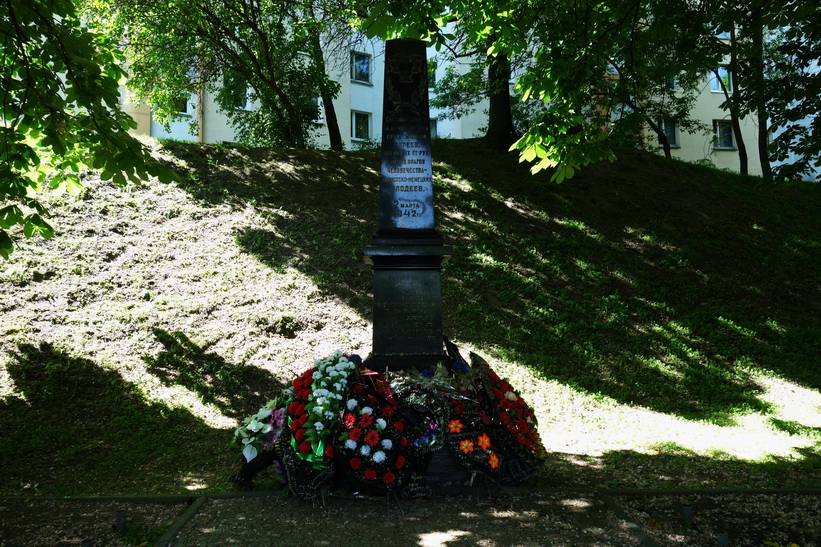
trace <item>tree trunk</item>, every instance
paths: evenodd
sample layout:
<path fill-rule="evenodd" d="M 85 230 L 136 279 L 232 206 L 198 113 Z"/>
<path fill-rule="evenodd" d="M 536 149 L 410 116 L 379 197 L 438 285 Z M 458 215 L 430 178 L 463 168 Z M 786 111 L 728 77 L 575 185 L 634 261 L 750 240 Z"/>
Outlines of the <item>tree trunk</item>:
<path fill-rule="evenodd" d="M 493 147 L 508 150 L 518 137 L 513 124 L 509 86 L 511 75 L 510 63 L 506 55 L 500 53 L 489 59 L 488 77 L 489 89 L 489 116 L 487 133 L 485 138 Z"/>
<path fill-rule="evenodd" d="M 659 143 L 662 147 L 666 159 L 672 159 L 671 146 L 664 132 L 661 124 L 657 124 L 652 121 L 648 119 L 647 123 L 657 136 Z"/>
<path fill-rule="evenodd" d="M 722 86 L 731 116 L 731 121 L 738 151 L 739 157 L 739 170 L 741 174 L 749 174 L 747 147 L 742 137 L 739 117 L 735 97 L 731 96 L 722 80 Z M 737 48 L 737 43 L 734 24 L 730 29 L 730 40 L 731 44 L 729 72 L 732 91 L 736 97 L 739 96 L 738 87 L 738 82 L 734 81 L 738 77 Z"/>
<path fill-rule="evenodd" d="M 333 100 L 333 96 L 329 91 L 325 85 L 321 87 L 320 95 L 325 115 L 325 119 L 329 135 L 330 145 L 331 149 L 339 151 L 343 150 L 343 143 Z M 316 30 L 310 33 L 310 42 L 312 60 L 317 66 L 321 68 L 324 74 L 327 74 L 324 58 L 320 41 L 319 31 Z"/>
<path fill-rule="evenodd" d="M 762 177 L 766 180 L 772 180 L 772 172 L 769 160 L 768 149 L 768 114 L 766 108 L 765 75 L 764 62 L 764 30 L 761 15 L 761 6 L 757 7 L 748 25 L 752 41 L 752 53 L 750 61 L 751 70 L 755 79 L 753 93 L 758 129 L 758 137 L 757 141 Z"/>

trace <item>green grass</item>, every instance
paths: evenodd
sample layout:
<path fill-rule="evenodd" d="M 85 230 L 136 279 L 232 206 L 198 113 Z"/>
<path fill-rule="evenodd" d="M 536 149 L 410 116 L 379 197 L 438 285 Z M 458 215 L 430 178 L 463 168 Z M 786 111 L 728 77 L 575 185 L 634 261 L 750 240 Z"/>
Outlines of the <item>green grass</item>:
<path fill-rule="evenodd" d="M 513 155 L 491 152 L 481 142 L 437 140 L 434 148 L 437 224 L 455 253 L 443 270 L 445 331 L 451 339 L 487 357 L 535 406 L 545 444 L 551 451 L 541 483 L 568 486 L 821 486 L 821 374 L 818 357 L 821 341 L 821 199 L 816 185 L 772 186 L 755 179 L 627 150 L 616 163 L 595 165 L 559 186 L 529 174 Z M 89 178 L 82 199 L 56 198 L 58 238 L 24 243 L 0 269 L 0 338 L 0 457 L 0 492 L 65 494 L 222 491 L 239 456 L 227 445 L 235 419 L 252 412 L 291 377 L 334 348 L 368 353 L 371 275 L 360 256 L 376 229 L 379 154 L 246 149 L 167 143 L 162 154 L 181 169 L 184 181 L 170 187 L 152 183 L 119 191 Z"/>

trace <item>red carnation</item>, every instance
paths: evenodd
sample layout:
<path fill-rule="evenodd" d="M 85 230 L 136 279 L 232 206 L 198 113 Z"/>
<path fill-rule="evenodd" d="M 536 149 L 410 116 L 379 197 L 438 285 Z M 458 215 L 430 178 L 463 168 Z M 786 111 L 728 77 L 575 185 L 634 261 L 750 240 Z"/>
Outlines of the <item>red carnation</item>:
<path fill-rule="evenodd" d="M 303 425 L 309 420 L 309 417 L 307 413 L 305 414 L 303 414 L 299 419 L 300 424 Z"/>
<path fill-rule="evenodd" d="M 405 437 L 401 437 L 399 441 L 401 446 L 404 448 L 405 446 L 406 448 L 408 444 L 408 440 Z"/>
<path fill-rule="evenodd" d="M 298 402 L 297 401 L 293 401 L 288 405 L 287 412 L 292 415 L 294 415 L 298 406 Z"/>
<path fill-rule="evenodd" d="M 305 441 L 303 441 L 299 446 L 299 452 L 302 454 L 309 454 L 312 450 L 311 444 Z"/>
<path fill-rule="evenodd" d="M 359 425 L 362 427 L 366 427 L 370 426 L 373 422 L 374 420 L 372 414 L 368 413 L 364 414 L 362 414 L 359 421 Z"/>
<path fill-rule="evenodd" d="M 352 469 L 357 470 L 361 467 L 362 463 L 360 459 L 358 457 L 350 458 L 349 465 Z"/>
<path fill-rule="evenodd" d="M 299 403 L 296 409 L 296 413 L 297 415 L 301 415 L 305 413 L 305 408 L 306 408 L 304 403 Z"/>
<path fill-rule="evenodd" d="M 334 454 L 334 449 L 333 445 L 329 445 L 325 448 L 324 452 L 324 456 L 328 458 L 333 458 Z"/>
<path fill-rule="evenodd" d="M 362 432 L 362 430 L 358 428 L 354 428 L 349 432 L 348 437 L 351 440 L 356 441 L 358 442 L 361 436 Z"/>
<path fill-rule="evenodd" d="M 387 406 L 382 409 L 382 412 L 386 418 L 387 416 L 388 418 L 393 416 L 394 412 L 393 408 L 389 406 Z"/>
<path fill-rule="evenodd" d="M 364 386 L 360 384 L 355 384 L 353 387 L 353 391 L 358 393 L 363 391 L 364 390 Z"/>
<path fill-rule="evenodd" d="M 501 412 L 500 415 L 500 419 L 502 423 L 509 423 L 510 421 L 510 415 L 506 412 Z"/>
<path fill-rule="evenodd" d="M 383 476 L 383 482 L 386 484 L 392 484 L 395 480 L 395 475 L 391 472 L 386 472 Z"/>
<path fill-rule="evenodd" d="M 375 403 L 377 402 L 377 398 L 376 397 L 372 395 L 368 395 L 367 398 L 367 400 L 371 403 Z"/>
<path fill-rule="evenodd" d="M 396 430 L 400 432 L 403 432 L 404 430 L 404 425 L 402 422 L 396 421 L 398 422 L 394 422 L 393 425 Z"/>
<path fill-rule="evenodd" d="M 371 469 L 366 469 L 363 475 L 365 479 L 371 480 L 375 479 L 377 474 L 375 470 Z"/>
<path fill-rule="evenodd" d="M 293 382 L 293 386 L 295 391 L 300 391 L 303 387 L 303 381 L 302 377 L 296 377 Z"/>
<path fill-rule="evenodd" d="M 298 429 L 297 429 L 294 436 L 296 441 L 300 442 L 304 439 L 305 435 L 305 430 L 304 428 L 300 428 Z"/>
<path fill-rule="evenodd" d="M 406 463 L 406 459 L 404 456 L 400 455 L 396 458 L 395 466 L 397 469 L 401 469 L 405 464 Z"/>
<path fill-rule="evenodd" d="M 366 435 L 364 440 L 368 445 L 373 446 L 379 443 L 380 439 L 379 434 L 374 430 L 370 430 Z"/>
<path fill-rule="evenodd" d="M 289 424 L 289 428 L 290 428 L 292 432 L 294 432 L 301 427 L 301 424 L 299 420 L 291 420 Z"/>

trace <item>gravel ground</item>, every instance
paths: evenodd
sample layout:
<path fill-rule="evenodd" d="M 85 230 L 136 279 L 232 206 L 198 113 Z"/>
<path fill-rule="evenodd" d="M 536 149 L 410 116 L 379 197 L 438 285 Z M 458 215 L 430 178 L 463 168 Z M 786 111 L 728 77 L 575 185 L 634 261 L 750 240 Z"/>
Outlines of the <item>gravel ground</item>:
<path fill-rule="evenodd" d="M 0 546 L 82 545 L 85 540 L 95 546 L 152 545 L 178 526 L 170 544 L 176 547 L 230 545 L 366 546 L 371 545 L 411 546 L 476 545 L 485 547 L 508 546 L 576 545 L 597 546 L 671 545 L 719 546 L 725 537 L 729 546 L 816 546 L 821 535 L 821 492 L 695 492 L 679 493 L 637 492 L 629 493 L 512 490 L 501 494 L 452 497 L 440 496 L 417 500 L 324 498 L 311 503 L 284 497 L 280 494 L 206 498 L 190 507 L 184 503 L 92 501 L 42 499 L 0 500 Z M 125 533 L 116 531 L 118 510 L 126 519 Z"/>

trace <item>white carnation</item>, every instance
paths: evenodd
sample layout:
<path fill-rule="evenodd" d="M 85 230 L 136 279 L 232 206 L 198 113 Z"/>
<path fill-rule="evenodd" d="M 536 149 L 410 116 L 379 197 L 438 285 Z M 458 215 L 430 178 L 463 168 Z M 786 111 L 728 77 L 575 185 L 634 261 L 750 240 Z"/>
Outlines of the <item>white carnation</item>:
<path fill-rule="evenodd" d="M 384 449 L 389 450 L 392 448 L 392 441 L 389 439 L 381 439 L 381 444 Z"/>
<path fill-rule="evenodd" d="M 320 431 L 324 429 L 324 426 L 322 422 L 315 422 L 314 426 L 317 431 Z"/>
<path fill-rule="evenodd" d="M 369 446 L 364 444 L 363 444 L 360 449 L 360 453 L 364 456 L 366 456 L 370 455 L 371 450 Z"/>
<path fill-rule="evenodd" d="M 382 451 L 377 451 L 373 454 L 373 458 L 374 462 L 379 463 L 385 461 L 386 457 L 385 453 Z"/>
<path fill-rule="evenodd" d="M 365 406 L 367 407 L 363 407 L 361 413 L 364 414 L 372 414 L 373 411 L 371 407 Z"/>
<path fill-rule="evenodd" d="M 376 422 L 380 429 L 385 429 L 387 425 L 386 421 L 384 419 L 380 418 L 379 417 L 376 421 Z"/>
<path fill-rule="evenodd" d="M 354 399 L 349 399 L 347 402 L 347 406 L 348 410 L 352 410 L 357 406 L 358 402 Z"/>
<path fill-rule="evenodd" d="M 352 449 L 350 450 L 356 449 L 357 445 L 355 441 L 351 439 L 347 439 L 345 442 L 345 447 L 348 449 Z"/>
<path fill-rule="evenodd" d="M 335 416 L 335 414 L 331 411 L 325 411 L 324 415 L 328 420 L 332 420 Z"/>

